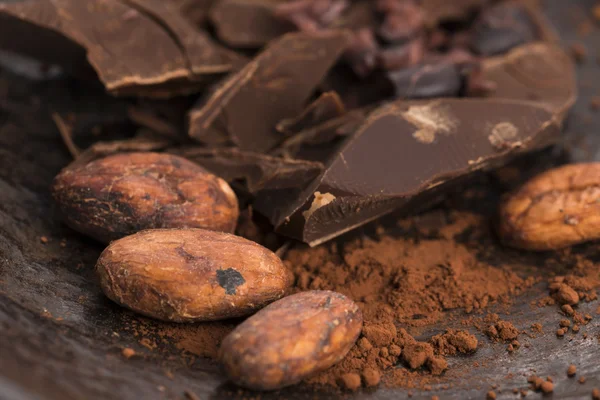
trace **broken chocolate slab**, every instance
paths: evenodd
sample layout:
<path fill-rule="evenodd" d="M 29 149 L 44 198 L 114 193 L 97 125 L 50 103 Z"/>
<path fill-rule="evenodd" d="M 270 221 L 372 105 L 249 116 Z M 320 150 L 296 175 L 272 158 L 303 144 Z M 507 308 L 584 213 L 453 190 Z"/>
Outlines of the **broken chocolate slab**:
<path fill-rule="evenodd" d="M 262 190 L 277 190 L 293 188 L 303 188 L 311 182 L 322 172 L 324 167 L 322 163 L 300 160 L 285 159 L 252 152 L 242 151 L 233 148 L 213 149 L 187 146 L 187 147 L 171 149 L 170 152 L 180 155 L 200 165 L 229 182 L 236 180 L 244 180 L 250 193 L 256 193 Z"/>
<path fill-rule="evenodd" d="M 25 0 L 17 2 L 0 3 L 0 47 L 17 52 L 22 52 L 72 69 L 70 63 L 81 63 L 84 55 L 108 91 L 116 95 L 139 95 L 165 97 L 196 92 L 210 80 L 232 70 L 243 62 L 243 58 L 221 47 L 211 40 L 207 33 L 197 30 L 179 13 L 174 4 L 157 0 L 142 1 L 138 0 L 89 1 L 69 0 L 58 2 L 47 0 Z M 15 33 L 21 34 L 22 40 L 14 40 Z M 33 36 L 41 32 L 41 36 Z"/>
<path fill-rule="evenodd" d="M 536 42 L 516 48 L 503 56 L 484 60 L 482 64 L 483 70 L 483 78 L 496 83 L 496 89 L 488 96 L 492 98 L 507 98 L 537 102 L 543 105 L 556 114 L 557 119 L 561 122 L 565 119 L 567 111 L 574 104 L 577 94 L 575 68 L 573 62 L 569 56 L 556 45 L 550 43 Z"/>
<path fill-rule="evenodd" d="M 288 136 L 296 134 L 304 130 L 307 130 L 342 116 L 346 111 L 343 103 L 338 94 L 333 91 L 324 93 L 304 109 L 300 115 L 280 121 L 276 126 L 276 130 Z M 323 137 L 318 140 L 323 140 Z"/>
<path fill-rule="evenodd" d="M 276 16 L 274 11 L 277 5 L 283 2 L 280 0 L 218 0 L 210 11 L 209 16 L 219 39 L 230 46 L 238 48 L 259 48 L 276 38 L 286 33 L 296 30 L 295 26 L 290 22 Z"/>
<path fill-rule="evenodd" d="M 317 86 L 348 45 L 349 34 L 346 30 L 309 33 L 301 32 L 287 34 L 273 42 L 262 52 L 242 69 L 228 78 L 218 86 L 189 113 L 189 135 L 196 140 L 208 144 L 222 144 L 225 140 L 243 150 L 263 152 L 271 149 L 286 137 L 275 131 L 275 125 L 283 119 L 298 115 Z"/>
<path fill-rule="evenodd" d="M 525 8 L 515 3 L 500 3 L 487 9 L 480 15 L 473 28 L 470 47 L 477 54 L 484 56 L 490 56 L 502 54 L 518 46 L 535 40 L 537 36 L 537 29 L 534 22 Z"/>
<path fill-rule="evenodd" d="M 267 216 L 279 232 L 315 246 L 398 208 L 407 212 L 435 200 L 449 187 L 468 176 L 474 171 L 502 165 L 519 154 L 548 146 L 560 137 L 560 124 L 555 115 L 543 105 L 513 99 L 438 99 L 431 101 L 397 101 L 381 107 L 368 116 L 360 127 L 347 141 L 318 178 L 302 191 L 266 191 L 258 196 L 254 206 L 256 210 Z"/>

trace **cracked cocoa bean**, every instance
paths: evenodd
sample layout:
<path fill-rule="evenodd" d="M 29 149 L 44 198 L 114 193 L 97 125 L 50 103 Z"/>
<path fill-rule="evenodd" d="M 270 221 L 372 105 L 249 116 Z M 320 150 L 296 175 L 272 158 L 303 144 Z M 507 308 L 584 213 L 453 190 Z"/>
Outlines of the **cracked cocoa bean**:
<path fill-rule="evenodd" d="M 113 242 L 102 253 L 96 265 L 96 269 L 102 289 L 109 298 L 119 304 L 139 313 L 162 320 L 181 322 L 188 321 L 210 321 L 249 315 L 273 301 L 281 298 L 294 281 L 291 274 L 273 252 L 255 243 L 234 235 L 201 229 L 157 229 L 143 231 Z"/>
<path fill-rule="evenodd" d="M 65 168 L 55 179 L 52 191 L 64 220 L 73 229 L 103 242 L 109 242 L 145 229 L 162 228 L 202 228 L 230 233 L 234 231 L 239 213 L 236 195 L 226 182 L 190 161 L 178 156 L 148 152 L 144 153 L 123 153 L 96 160 L 84 165 Z"/>
<path fill-rule="evenodd" d="M 592 240 L 600 239 L 600 163 L 582 163 L 562 166 L 548 171 L 532 179 L 505 200 L 500 209 L 499 234 L 505 243 L 512 246 L 529 250 L 549 250 L 561 248 Z"/>
<path fill-rule="evenodd" d="M 341 294 L 329 291 L 307 291 L 290 296 L 273 303 L 245 321 L 225 338 L 221 346 L 219 355 L 228 375 L 233 382 L 241 386 L 256 390 L 274 390 L 294 384 L 311 375 L 324 370 L 341 361 L 356 341 L 362 329 L 362 314 L 355 303 Z"/>

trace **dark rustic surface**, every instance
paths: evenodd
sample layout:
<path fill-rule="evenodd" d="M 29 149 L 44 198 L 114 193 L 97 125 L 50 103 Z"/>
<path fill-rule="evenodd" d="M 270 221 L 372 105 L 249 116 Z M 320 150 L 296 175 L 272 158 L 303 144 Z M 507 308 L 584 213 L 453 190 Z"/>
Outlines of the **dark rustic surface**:
<path fill-rule="evenodd" d="M 217 399 L 249 396 L 226 383 L 217 365 L 204 359 L 180 358 L 180 351 L 150 351 L 141 346 L 126 325 L 133 315 L 114 305 L 101 294 L 92 268 L 103 247 L 74 233 L 59 222 L 48 189 L 53 177 L 70 160 L 50 117 L 51 111 L 88 107 L 95 93 L 84 93 L 62 81 L 51 83 L 30 83 L 0 71 L 0 399 L 80 399 L 84 398 L 147 399 L 183 399 L 185 391 L 194 392 L 200 399 Z M 503 344 L 493 344 L 479 335 L 481 346 L 475 355 L 468 358 L 449 358 L 451 368 L 447 374 L 450 390 L 414 391 L 414 398 L 430 398 L 434 394 L 443 399 L 484 398 L 490 384 L 497 384 L 503 390 L 498 398 L 517 399 L 510 389 L 527 387 L 525 376 L 535 369 L 540 376 L 554 376 L 556 384 L 553 398 L 590 399 L 591 387 L 600 386 L 600 343 L 593 337 L 600 333 L 598 316 L 585 329 L 593 339 L 584 341 L 580 334 L 572 340 L 556 338 L 554 334 L 559 318 L 555 307 L 533 308 L 529 306 L 529 298 L 521 298 L 509 318 L 522 330 L 535 321 L 543 324 L 545 334 L 513 354 L 507 353 Z M 578 67 L 580 79 L 580 98 L 569 120 L 564 142 L 573 160 L 596 160 L 600 158 L 600 141 L 597 136 L 600 125 L 600 112 L 594 113 L 589 108 L 590 96 L 600 95 L 598 56 L 600 37 L 598 25 L 585 37 L 577 33 L 584 21 L 590 18 L 593 0 L 570 2 L 562 0 L 546 0 L 547 12 L 567 44 L 581 41 L 587 44 L 589 52 L 587 61 Z M 300 386 L 274 394 L 262 395 L 264 399 L 333 398 L 331 393 L 316 393 L 310 388 Z M 354 398 L 407 399 L 407 389 L 381 389 L 357 394 Z M 576 363 L 579 375 L 589 379 L 584 386 L 565 376 L 568 363 Z M 126 360 L 119 353 L 126 346 L 134 348 L 141 356 Z M 597 259 L 597 244 L 582 248 L 586 254 Z M 441 324 L 417 335 L 427 336 L 444 328 Z M 598 303 L 581 305 L 582 311 L 593 313 Z M 541 394 L 529 392 L 527 398 L 542 398 Z M 48 236 L 49 244 L 41 244 L 40 236 Z M 545 289 L 541 287 L 531 297 L 541 296 Z M 475 360 L 483 364 L 478 368 L 470 367 Z M 64 237 L 67 247 L 58 245 Z"/>

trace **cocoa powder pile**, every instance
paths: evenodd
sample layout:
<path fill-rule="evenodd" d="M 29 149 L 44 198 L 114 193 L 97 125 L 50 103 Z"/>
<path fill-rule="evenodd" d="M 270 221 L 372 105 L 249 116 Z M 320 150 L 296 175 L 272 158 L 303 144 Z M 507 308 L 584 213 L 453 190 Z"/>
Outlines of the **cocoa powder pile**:
<path fill-rule="evenodd" d="M 307 380 L 308 385 L 349 390 L 378 385 L 426 388 L 437 383 L 446 383 L 441 375 L 448 369 L 448 357 L 477 352 L 478 340 L 472 333 L 481 332 L 492 342 L 506 343 L 508 352 L 519 349 L 519 332 L 509 319 L 486 311 L 491 307 L 507 310 L 511 303 L 521 301 L 518 296 L 533 288 L 538 283 L 547 288 L 547 297 L 541 296 L 534 306 L 557 307 L 557 327 L 564 314 L 565 293 L 577 296 L 579 302 L 596 299 L 596 289 L 600 284 L 600 267 L 582 253 L 567 249 L 545 257 L 533 254 L 531 260 L 521 254 L 515 254 L 498 243 L 491 228 L 492 221 L 476 213 L 453 211 L 443 212 L 439 210 L 401 220 L 391 227 L 378 224 L 372 227 L 375 233 L 310 248 L 300 245 L 291 248 L 284 257 L 285 264 L 295 275 L 294 292 L 317 289 L 338 291 L 357 302 L 363 313 L 365 323 L 361 337 L 343 361 L 334 367 Z M 156 324 L 146 324 L 142 318 L 131 329 L 141 339 L 152 338 L 156 345 L 172 343 L 185 354 L 213 358 L 217 353 L 220 342 L 237 324 L 231 322 L 185 325 L 168 324 L 156 329 Z M 411 334 L 453 317 L 464 327 L 460 330 L 448 329 L 420 341 Z M 570 319 L 582 324 L 587 323 L 584 316 L 571 309 Z M 456 317 L 456 310 L 469 314 Z"/>

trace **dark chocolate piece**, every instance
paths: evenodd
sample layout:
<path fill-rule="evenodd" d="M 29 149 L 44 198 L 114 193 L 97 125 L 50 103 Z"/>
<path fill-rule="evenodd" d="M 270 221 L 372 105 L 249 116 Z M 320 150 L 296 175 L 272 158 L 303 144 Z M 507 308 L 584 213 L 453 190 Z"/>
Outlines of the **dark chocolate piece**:
<path fill-rule="evenodd" d="M 573 62 L 565 52 L 555 44 L 536 42 L 516 48 L 504 56 L 483 61 L 483 78 L 496 83 L 496 89 L 488 96 L 494 98 L 508 98 L 536 102 L 544 105 L 557 115 L 558 119 L 562 122 L 566 116 L 567 111 L 574 103 L 577 95 L 575 69 Z"/>
<path fill-rule="evenodd" d="M 537 30 L 535 25 L 526 9 L 517 4 L 511 3 L 500 3 L 485 10 L 474 25 L 471 40 L 471 49 L 477 54 L 484 56 L 491 56 L 505 53 L 515 47 L 535 40 L 537 36 Z"/>
<path fill-rule="evenodd" d="M 324 31 L 311 33 L 300 32 L 287 34 L 276 40 L 242 69 L 228 78 L 194 108 L 189 112 L 189 133 L 192 138 L 208 144 L 222 143 L 227 141 L 244 150 L 264 152 L 271 149 L 285 138 L 275 130 L 275 125 L 282 120 L 299 114 L 316 87 L 347 46 L 349 35 L 347 31 Z"/>
<path fill-rule="evenodd" d="M 486 100 L 476 99 L 441 99 L 432 101 L 398 101 L 384 106 L 372 113 L 331 161 L 323 173 L 303 191 L 266 191 L 258 196 L 254 209 L 267 216 L 279 232 L 301 240 L 313 246 L 319 244 L 400 207 L 407 212 L 436 199 L 443 190 L 475 171 L 504 164 L 518 154 L 544 147 L 556 141 L 560 134 L 560 124 L 555 115 L 542 105 L 515 100 L 503 99 Z"/>
<path fill-rule="evenodd" d="M 230 46 L 240 48 L 257 48 L 286 33 L 293 31 L 296 27 L 291 23 L 275 15 L 276 5 L 281 4 L 281 0 L 218 0 L 210 12 L 210 18 L 218 38 Z"/>
<path fill-rule="evenodd" d="M 388 72 L 388 77 L 394 84 L 397 98 L 414 98 L 451 97 L 459 96 L 462 86 L 462 78 L 460 69 L 456 64 L 448 63 L 439 63 L 437 64 L 423 64 L 408 68 Z"/>
<path fill-rule="evenodd" d="M 157 0 L 114 0 L 109 2 L 97 0 L 82 1 L 76 0 L 66 0 L 59 2 L 47 0 L 26 0 L 17 2 L 0 3 L 0 47 L 34 56 L 46 61 L 65 66 L 72 71 L 72 64 L 81 64 L 85 56 L 109 92 L 118 95 L 170 96 L 195 92 L 210 79 L 230 71 L 243 62 L 242 58 L 214 43 L 207 34 L 194 28 L 179 12 L 173 4 Z M 22 39 L 14 41 L 15 35 Z"/>
<path fill-rule="evenodd" d="M 282 120 L 276 126 L 277 131 L 289 136 L 294 135 L 304 130 L 310 129 L 334 119 L 340 117 L 346 113 L 344 105 L 338 94 L 333 91 L 324 93 L 304 109 L 301 114 L 295 117 Z M 320 137 L 315 139 L 315 143 L 321 143 L 329 141 L 327 138 Z"/>
<path fill-rule="evenodd" d="M 204 167 L 229 182 L 244 179 L 249 193 L 256 193 L 262 190 L 276 190 L 293 188 L 294 189 L 303 188 L 316 178 L 323 170 L 323 163 L 279 158 L 257 153 L 242 151 L 232 148 L 214 149 L 187 147 L 171 149 L 171 153 L 178 154 Z"/>

